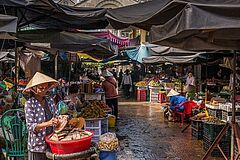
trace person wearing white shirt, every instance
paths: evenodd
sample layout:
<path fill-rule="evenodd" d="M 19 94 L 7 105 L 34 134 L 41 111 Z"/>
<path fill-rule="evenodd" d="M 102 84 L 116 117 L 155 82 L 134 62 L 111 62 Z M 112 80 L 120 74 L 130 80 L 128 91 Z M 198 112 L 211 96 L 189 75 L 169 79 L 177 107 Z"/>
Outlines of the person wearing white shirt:
<path fill-rule="evenodd" d="M 131 72 L 127 69 L 125 72 L 125 75 L 124 73 L 122 81 L 121 85 L 122 85 L 124 89 L 124 93 L 127 99 L 128 98 L 130 97 L 130 91 L 129 91 L 132 86 L 132 79 L 130 73 L 128 72 Z"/>
<path fill-rule="evenodd" d="M 186 80 L 186 85 L 191 85 L 195 86 L 195 78 L 194 78 L 192 73 L 190 71 Z"/>

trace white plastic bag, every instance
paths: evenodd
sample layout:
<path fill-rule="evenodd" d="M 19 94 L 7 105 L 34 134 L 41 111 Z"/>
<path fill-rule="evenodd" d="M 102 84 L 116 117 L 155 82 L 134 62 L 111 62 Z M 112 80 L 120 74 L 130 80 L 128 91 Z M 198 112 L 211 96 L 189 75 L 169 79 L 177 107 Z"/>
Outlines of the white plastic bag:
<path fill-rule="evenodd" d="M 98 144 L 98 148 L 103 151 L 111 151 L 115 150 L 119 147 L 119 143 L 115 133 L 111 133 L 109 132 L 107 133 L 106 133 L 100 136 L 100 138 Z"/>

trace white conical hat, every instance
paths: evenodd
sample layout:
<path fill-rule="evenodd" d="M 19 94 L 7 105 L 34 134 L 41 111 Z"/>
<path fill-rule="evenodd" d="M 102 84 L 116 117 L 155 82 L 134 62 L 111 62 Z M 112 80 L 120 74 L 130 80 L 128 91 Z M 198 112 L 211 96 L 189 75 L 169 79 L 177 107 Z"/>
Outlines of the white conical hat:
<path fill-rule="evenodd" d="M 172 89 L 171 89 L 169 93 L 168 92 L 167 97 L 180 95 L 181 94 L 176 91 Z"/>
<path fill-rule="evenodd" d="M 32 79 L 29 82 L 26 87 L 23 91 L 23 93 L 28 93 L 32 87 L 42 84 L 47 83 L 49 83 L 49 85 L 48 89 L 52 88 L 58 85 L 58 81 L 57 81 L 54 79 L 50 77 L 39 72 L 36 72 Z"/>

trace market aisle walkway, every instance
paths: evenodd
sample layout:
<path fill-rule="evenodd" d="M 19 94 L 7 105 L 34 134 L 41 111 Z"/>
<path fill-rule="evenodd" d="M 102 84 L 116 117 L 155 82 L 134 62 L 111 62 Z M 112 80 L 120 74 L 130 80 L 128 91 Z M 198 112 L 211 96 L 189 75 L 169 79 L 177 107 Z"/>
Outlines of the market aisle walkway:
<path fill-rule="evenodd" d="M 117 129 L 116 133 L 120 141 L 120 149 L 118 153 L 118 160 L 184 160 L 200 160 L 204 153 L 202 146 L 202 142 L 191 137 L 191 130 L 190 126 L 184 133 L 181 133 L 181 129 L 178 123 L 169 122 L 166 120 L 164 120 L 163 112 L 160 108 L 160 104 L 153 104 L 137 102 L 120 102 L 119 105 L 120 119 L 118 122 Z"/>

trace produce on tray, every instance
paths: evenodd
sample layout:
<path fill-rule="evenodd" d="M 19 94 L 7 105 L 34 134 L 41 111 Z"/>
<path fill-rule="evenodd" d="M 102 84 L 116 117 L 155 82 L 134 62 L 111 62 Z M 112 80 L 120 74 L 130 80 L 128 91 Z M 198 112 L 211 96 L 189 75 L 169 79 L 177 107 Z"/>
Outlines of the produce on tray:
<path fill-rule="evenodd" d="M 85 105 L 80 114 L 80 116 L 86 119 L 97 118 L 102 118 L 106 116 L 106 112 L 105 114 L 104 109 L 101 108 L 98 104 L 93 101 L 93 103 L 85 103 Z"/>
<path fill-rule="evenodd" d="M 148 84 L 149 86 L 156 87 L 161 87 L 162 85 L 162 83 L 157 80 L 151 80 Z"/>
<path fill-rule="evenodd" d="M 206 112 L 201 112 L 191 118 L 193 120 L 200 120 L 205 117 L 207 117 L 207 116 Z"/>
<path fill-rule="evenodd" d="M 106 133 L 102 135 L 101 134 L 98 144 L 98 148 L 103 151 L 111 151 L 115 150 L 119 147 L 119 143 L 117 138 L 116 135 L 117 134 L 111 133 Z"/>
<path fill-rule="evenodd" d="M 146 81 L 140 81 L 136 83 L 136 86 L 139 87 L 146 87 L 148 85 Z"/>
<path fill-rule="evenodd" d="M 203 122 L 214 124 L 224 124 L 226 123 L 222 121 L 216 117 L 212 116 L 207 117 L 201 118 L 205 121 Z"/>
<path fill-rule="evenodd" d="M 210 104 L 212 105 L 216 105 L 215 106 L 219 105 L 219 103 L 224 103 L 227 101 L 223 98 L 217 98 L 213 97 L 215 98 L 211 98 Z"/>

